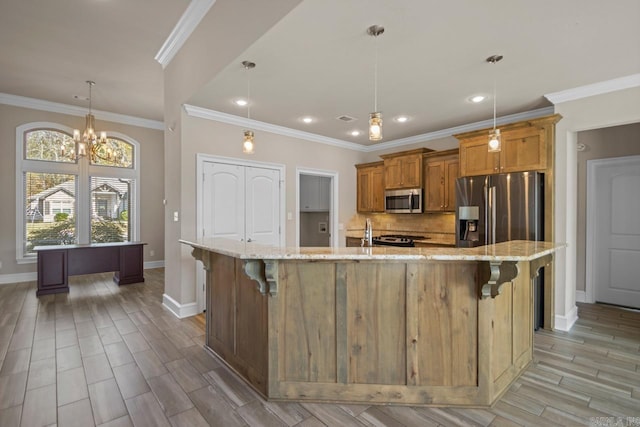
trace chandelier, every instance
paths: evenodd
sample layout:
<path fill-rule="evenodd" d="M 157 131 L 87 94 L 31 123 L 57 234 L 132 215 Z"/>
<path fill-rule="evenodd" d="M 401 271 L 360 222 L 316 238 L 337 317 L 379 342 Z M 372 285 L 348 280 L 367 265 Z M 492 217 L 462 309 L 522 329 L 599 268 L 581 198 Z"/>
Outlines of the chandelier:
<path fill-rule="evenodd" d="M 73 138 L 77 146 L 77 157 L 80 158 L 90 156 L 92 163 L 96 163 L 99 159 L 109 161 L 113 159 L 115 155 L 115 147 L 111 147 L 112 144 L 108 144 L 106 132 L 100 132 L 99 137 L 95 129 L 95 118 L 92 112 L 92 87 L 96 83 L 88 79 L 86 82 L 89 86 L 89 112 L 85 117 L 85 129 L 81 135 L 80 130 L 75 129 L 73 133 Z"/>

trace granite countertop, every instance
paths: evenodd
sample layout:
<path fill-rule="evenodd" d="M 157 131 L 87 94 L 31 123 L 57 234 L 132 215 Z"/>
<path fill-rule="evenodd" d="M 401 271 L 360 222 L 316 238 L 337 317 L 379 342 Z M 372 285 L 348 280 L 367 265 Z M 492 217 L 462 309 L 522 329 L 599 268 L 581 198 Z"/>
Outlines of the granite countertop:
<path fill-rule="evenodd" d="M 193 247 L 243 259 L 292 260 L 385 260 L 408 261 L 414 260 L 467 261 L 530 261 L 554 252 L 567 245 L 551 242 L 523 241 L 513 241 L 472 248 L 415 247 L 411 248 L 389 247 L 339 247 L 335 248 L 327 247 L 280 247 L 222 239 L 206 238 L 193 241 L 181 239 L 180 242 Z"/>

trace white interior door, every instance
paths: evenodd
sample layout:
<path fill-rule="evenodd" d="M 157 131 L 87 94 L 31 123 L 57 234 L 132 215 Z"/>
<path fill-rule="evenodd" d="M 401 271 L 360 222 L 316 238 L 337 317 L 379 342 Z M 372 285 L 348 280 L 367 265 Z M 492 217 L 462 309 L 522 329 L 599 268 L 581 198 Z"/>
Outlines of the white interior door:
<path fill-rule="evenodd" d="M 591 258 L 593 287 L 595 291 L 595 301 L 640 308 L 640 234 L 640 155 L 623 158 L 588 161 L 588 186 L 590 187 L 588 204 L 593 207 L 588 211 L 594 215 L 586 232 L 593 231 Z"/>
<path fill-rule="evenodd" d="M 203 166 L 203 189 L 202 193 L 203 231 L 203 237 L 222 237 L 242 241 L 245 237 L 245 167 L 231 164 L 209 162 L 205 162 Z"/>
<path fill-rule="evenodd" d="M 281 232 L 283 222 L 282 214 L 283 208 L 281 178 L 284 174 L 284 169 L 278 166 L 265 167 L 236 163 L 231 159 L 211 160 L 203 156 L 198 159 L 198 170 L 201 175 L 198 187 L 198 237 L 217 237 L 243 241 L 254 241 L 265 244 L 279 245 L 284 242 Z M 198 261 L 196 270 L 197 282 L 196 300 L 200 311 L 205 310 L 205 276 L 202 264 Z"/>
<path fill-rule="evenodd" d="M 245 186 L 246 192 L 245 201 L 246 211 L 245 223 L 247 240 L 265 244 L 274 245 L 278 246 L 280 242 L 280 176 L 279 170 L 253 167 L 245 167 Z"/>

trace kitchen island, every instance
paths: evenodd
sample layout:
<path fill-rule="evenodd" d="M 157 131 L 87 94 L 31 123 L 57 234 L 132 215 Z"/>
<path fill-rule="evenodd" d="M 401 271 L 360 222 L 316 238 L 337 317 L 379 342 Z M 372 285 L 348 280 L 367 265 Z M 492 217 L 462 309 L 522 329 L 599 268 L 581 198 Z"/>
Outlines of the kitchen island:
<path fill-rule="evenodd" d="M 532 280 L 539 268 L 552 262 L 553 253 L 563 245 L 543 242 L 515 241 L 475 248 L 283 248 L 219 239 L 204 239 L 196 241 L 180 241 L 193 247 L 192 255 L 203 263 L 207 273 L 206 347 L 265 397 L 274 400 L 347 402 L 471 406 L 490 406 L 531 362 L 533 349 L 533 299 Z"/>

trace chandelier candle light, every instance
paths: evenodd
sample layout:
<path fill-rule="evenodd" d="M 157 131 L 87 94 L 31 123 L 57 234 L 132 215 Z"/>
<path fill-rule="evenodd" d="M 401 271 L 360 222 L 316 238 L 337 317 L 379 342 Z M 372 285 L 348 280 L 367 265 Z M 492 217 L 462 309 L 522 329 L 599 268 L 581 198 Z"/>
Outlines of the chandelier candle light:
<path fill-rule="evenodd" d="M 496 129 L 496 83 L 495 72 L 494 75 L 493 112 L 493 130 L 489 133 L 488 150 L 490 152 L 501 152 L 501 138 L 500 129 Z M 502 60 L 503 56 L 501 55 L 493 55 L 486 59 L 486 61 L 494 65 L 501 60 Z"/>
<path fill-rule="evenodd" d="M 372 25 L 367 30 L 368 34 L 376 38 L 374 71 L 374 112 L 370 113 L 369 120 L 369 141 L 380 141 L 382 138 L 382 118 L 381 114 L 378 110 L 377 99 L 377 90 L 378 68 L 378 58 L 377 37 L 384 33 L 384 27 L 377 25 Z"/>
<path fill-rule="evenodd" d="M 245 130 L 244 133 L 243 149 L 243 153 L 248 154 L 254 154 L 254 132 L 250 130 Z M 247 119 L 250 120 L 250 109 L 251 105 L 250 100 L 250 81 L 248 72 L 255 67 L 255 63 L 248 61 L 243 61 L 242 64 L 247 72 Z"/>
<path fill-rule="evenodd" d="M 81 137 L 79 129 L 75 129 L 73 136 L 74 140 L 78 145 L 78 157 L 85 157 L 88 151 L 94 151 L 96 144 L 106 144 L 107 140 L 106 132 L 100 132 L 100 137 L 98 138 L 95 129 L 95 118 L 92 112 L 92 88 L 95 84 L 95 82 L 90 80 L 85 81 L 89 86 L 89 112 L 85 118 L 85 129 Z"/>

